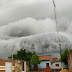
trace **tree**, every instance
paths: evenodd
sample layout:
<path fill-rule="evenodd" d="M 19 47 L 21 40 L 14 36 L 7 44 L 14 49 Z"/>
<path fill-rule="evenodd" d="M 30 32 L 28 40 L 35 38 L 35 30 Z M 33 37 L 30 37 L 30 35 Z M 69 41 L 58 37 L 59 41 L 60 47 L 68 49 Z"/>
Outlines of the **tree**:
<path fill-rule="evenodd" d="M 32 55 L 31 62 L 32 65 L 34 65 L 34 70 L 37 71 L 38 70 L 38 66 L 37 65 L 41 63 L 41 60 L 39 60 L 39 56 L 36 54 L 34 55 Z"/>
<path fill-rule="evenodd" d="M 34 56 L 35 52 L 33 53 L 29 51 L 30 52 L 26 52 L 26 49 L 20 49 L 20 51 L 17 51 L 17 54 L 14 54 L 13 57 L 13 59 L 21 60 L 30 61 L 32 57 L 33 54 Z M 12 57 L 11 55 L 10 57 L 7 58 L 11 59 Z"/>
<path fill-rule="evenodd" d="M 60 61 L 66 64 L 67 66 L 68 64 L 67 58 L 69 55 L 70 49 L 68 49 L 66 48 L 61 54 L 61 56 Z"/>

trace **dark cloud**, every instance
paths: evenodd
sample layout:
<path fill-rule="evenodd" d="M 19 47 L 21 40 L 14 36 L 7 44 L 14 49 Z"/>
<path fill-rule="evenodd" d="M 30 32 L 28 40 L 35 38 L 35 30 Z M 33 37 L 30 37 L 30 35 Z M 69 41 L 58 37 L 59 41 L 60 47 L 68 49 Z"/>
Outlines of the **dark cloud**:
<path fill-rule="evenodd" d="M 56 29 L 56 25 L 54 20 L 54 16 L 53 5 L 51 0 L 0 0 L 0 26 L 1 24 L 0 29 L 0 57 L 4 57 L 4 58 L 10 55 L 11 55 L 12 48 L 14 48 L 14 53 L 21 48 L 26 48 L 27 50 L 34 51 L 34 50 L 40 55 L 52 55 L 53 57 L 58 56 L 59 56 L 59 47 L 57 37 Z M 62 50 L 67 47 L 68 48 L 72 48 L 72 13 L 71 15 L 72 11 L 72 0 L 55 0 L 56 6 L 57 20 L 58 24 L 57 22 L 57 28 L 59 32 L 60 40 L 61 40 Z"/>
<path fill-rule="evenodd" d="M 40 55 L 52 55 L 52 57 L 53 57 L 59 56 L 60 49 L 59 48 L 58 42 L 57 35 L 56 33 L 42 33 L 44 34 L 40 34 L 32 36 L 19 38 L 7 40 L 3 40 L 1 41 L 0 39 L 0 50 L 1 48 L 0 53 L 2 58 L 2 56 L 5 57 L 6 57 L 10 55 L 12 51 L 12 48 L 14 48 L 14 53 L 16 53 L 16 51 L 22 48 L 22 49 L 26 49 L 28 51 L 33 51 L 31 52 L 36 51 L 36 53 L 38 53 Z M 60 33 L 60 39 L 61 37 L 60 41 L 61 39 L 62 49 L 61 47 L 62 50 L 67 47 L 67 48 L 71 48 L 72 50 L 72 45 L 70 40 L 69 37 L 71 36 L 68 35 L 69 36 L 65 36 L 68 34 L 62 33 Z"/>
<path fill-rule="evenodd" d="M 0 29 L 0 34 L 5 35 L 3 36 L 15 37 L 19 37 L 28 36 L 41 33 L 50 32 L 55 32 L 56 31 L 55 22 L 52 20 L 48 18 L 43 20 L 38 20 L 31 18 L 28 18 L 24 19 L 11 23 L 7 25 L 1 26 Z"/>

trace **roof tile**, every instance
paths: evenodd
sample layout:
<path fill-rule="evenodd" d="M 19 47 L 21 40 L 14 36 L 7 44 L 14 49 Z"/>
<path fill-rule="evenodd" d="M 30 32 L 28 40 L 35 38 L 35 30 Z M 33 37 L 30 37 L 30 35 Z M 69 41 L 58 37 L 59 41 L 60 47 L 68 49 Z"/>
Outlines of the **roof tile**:
<path fill-rule="evenodd" d="M 51 56 L 39 56 L 39 59 L 42 60 L 50 60 L 51 58 Z"/>

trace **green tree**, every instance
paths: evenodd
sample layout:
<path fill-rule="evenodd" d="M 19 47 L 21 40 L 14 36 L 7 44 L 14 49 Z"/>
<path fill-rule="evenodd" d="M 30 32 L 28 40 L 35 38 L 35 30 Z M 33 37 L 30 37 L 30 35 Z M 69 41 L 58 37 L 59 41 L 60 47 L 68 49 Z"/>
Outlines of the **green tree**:
<path fill-rule="evenodd" d="M 38 64 L 42 63 L 41 62 L 41 60 L 39 60 L 39 56 L 36 54 L 34 55 L 32 55 L 31 62 L 32 65 L 34 65 L 34 70 L 38 70 Z"/>
<path fill-rule="evenodd" d="M 26 49 L 20 49 L 20 51 L 17 51 L 17 54 L 14 54 L 13 57 L 13 59 L 22 60 L 30 61 L 32 57 L 32 54 L 33 56 L 35 52 L 33 53 L 29 51 L 30 52 L 26 52 Z M 11 55 L 10 57 L 7 58 L 11 59 L 12 57 Z"/>
<path fill-rule="evenodd" d="M 61 56 L 60 61 L 66 64 L 67 66 L 68 64 L 67 58 L 69 55 L 70 49 L 68 49 L 66 48 L 61 54 Z"/>

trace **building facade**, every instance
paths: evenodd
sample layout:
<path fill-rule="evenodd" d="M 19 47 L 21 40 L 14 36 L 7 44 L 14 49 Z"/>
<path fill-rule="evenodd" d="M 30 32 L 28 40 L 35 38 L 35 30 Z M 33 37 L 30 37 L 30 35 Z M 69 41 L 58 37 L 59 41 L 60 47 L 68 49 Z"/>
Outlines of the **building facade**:
<path fill-rule="evenodd" d="M 47 66 L 48 64 L 51 68 L 51 63 L 50 62 L 51 56 L 39 56 L 39 58 L 41 61 L 40 65 L 39 63 L 38 66 L 39 70 L 44 71 L 44 70 Z M 32 70 L 34 67 L 34 65 L 32 65 L 31 68 Z"/>
<path fill-rule="evenodd" d="M 15 72 L 15 62 L 11 60 L 8 60 L 0 59 L 0 72 L 13 72 L 11 71 Z"/>
<path fill-rule="evenodd" d="M 57 58 L 53 58 L 52 61 L 52 69 L 62 69 L 62 67 L 63 65 L 63 69 L 67 69 L 69 67 L 63 63 L 62 64 L 61 66 L 60 58 L 59 57 Z"/>
<path fill-rule="evenodd" d="M 51 62 L 50 64 L 51 56 L 39 56 L 39 59 L 42 61 L 40 62 L 42 63 L 38 64 L 38 68 L 41 69 L 43 69 L 47 67 L 48 64 L 50 68 L 51 66 Z"/>
<path fill-rule="evenodd" d="M 56 70 L 60 71 L 62 69 L 60 60 L 59 56 L 58 58 L 53 58 L 50 56 L 39 56 L 39 58 L 41 61 L 40 65 L 39 63 L 38 66 L 39 70 L 45 71 L 44 70 L 48 65 L 51 69 L 52 70 Z M 66 69 L 68 68 L 67 65 L 66 66 L 63 62 L 62 65 L 65 70 Z M 34 68 L 33 64 L 31 68 L 33 69 Z"/>
<path fill-rule="evenodd" d="M 24 72 L 29 71 L 29 62 L 25 61 L 15 60 L 11 61 L 13 60 L 8 60 L 0 59 L 0 72 Z"/>

